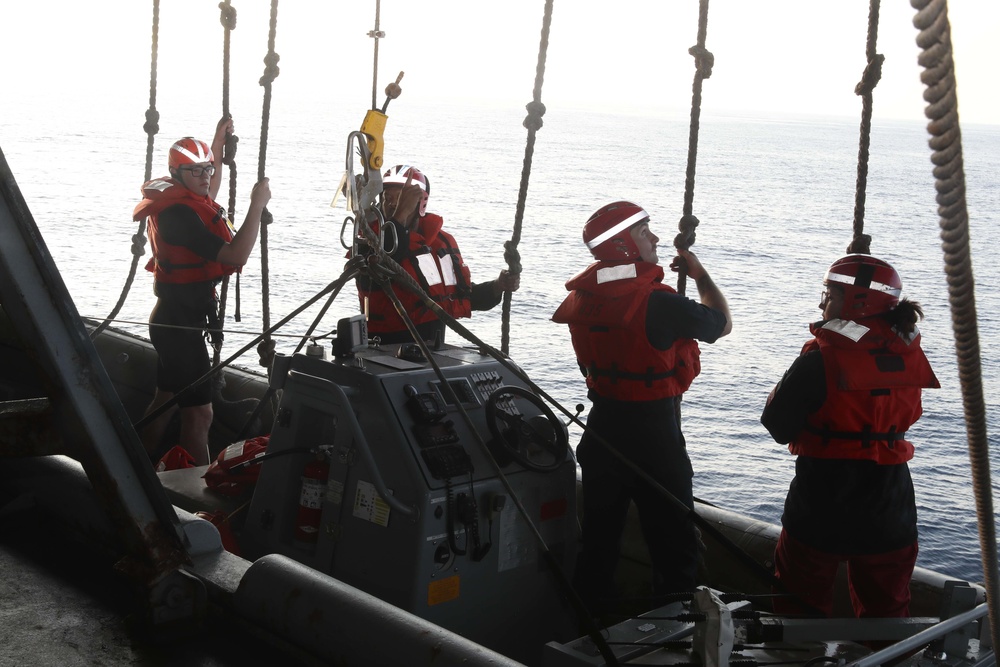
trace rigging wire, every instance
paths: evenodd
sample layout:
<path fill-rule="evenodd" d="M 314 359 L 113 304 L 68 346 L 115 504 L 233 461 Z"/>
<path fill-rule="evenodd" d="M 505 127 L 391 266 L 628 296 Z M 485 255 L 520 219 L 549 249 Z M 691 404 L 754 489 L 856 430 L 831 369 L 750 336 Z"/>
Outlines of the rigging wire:
<path fill-rule="evenodd" d="M 693 204 L 700 118 L 703 80 L 710 77 L 714 63 L 714 55 L 705 48 L 709 4 L 708 0 L 700 0 L 697 43 L 688 50 L 695 60 L 695 72 L 692 88 L 692 102 L 690 116 L 689 138 L 683 209 L 683 213 L 678 225 L 679 231 L 674 240 L 674 247 L 687 251 L 695 243 L 696 237 L 695 230 L 699 223 L 698 218 L 693 215 Z M 686 289 L 686 272 L 678 271 L 677 292 L 683 295 Z"/>
<path fill-rule="evenodd" d="M 151 180 L 154 137 L 159 131 L 159 113 L 156 108 L 159 11 L 159 0 L 153 0 L 149 105 L 145 113 L 145 121 L 143 128 L 147 135 L 147 142 L 144 183 Z M 145 238 L 146 219 L 139 221 L 137 232 L 132 236 L 131 252 L 133 257 L 125 284 L 116 304 L 105 320 L 90 335 L 92 341 L 108 327 L 111 321 L 117 316 L 124 304 L 135 277 L 139 260 L 145 253 L 146 236 Z"/>
<path fill-rule="evenodd" d="M 876 53 L 876 47 L 880 7 L 880 0 L 871 0 L 870 5 L 866 50 L 867 63 L 861 80 L 855 88 L 855 93 L 862 97 L 862 115 L 860 131 L 853 231 L 853 238 L 847 249 L 848 253 L 870 254 L 871 236 L 864 234 L 864 221 L 873 100 L 873 91 L 880 79 L 884 55 Z"/>
<path fill-rule="evenodd" d="M 139 431 L 176 404 L 179 397 L 203 382 L 209 380 L 215 375 L 261 341 L 269 338 L 271 334 L 281 328 L 295 317 L 331 292 L 339 291 L 345 283 L 354 278 L 363 259 L 357 258 L 348 261 L 341 276 L 329 284 L 278 322 L 266 329 L 232 355 L 218 365 L 213 367 L 202 376 L 177 393 L 169 400 L 147 414 L 133 424 L 134 430 Z"/>
<path fill-rule="evenodd" d="M 520 240 L 529 179 L 530 175 L 536 134 L 543 124 L 542 118 L 546 110 L 541 98 L 553 4 L 553 0 L 546 0 L 544 8 L 539 50 L 533 92 L 533 99 L 526 107 L 528 114 L 522 125 L 528 130 L 512 238 L 504 243 L 504 257 L 511 274 L 519 276 L 522 270 L 517 246 Z M 501 349 L 504 354 L 509 354 L 510 330 L 510 314 L 512 293 L 505 290 L 503 298 L 501 329 Z"/>
<path fill-rule="evenodd" d="M 266 154 L 273 80 L 279 75 L 278 62 L 280 58 L 274 49 L 275 45 L 278 0 L 272 0 L 271 5 L 268 44 L 268 52 L 264 58 L 265 69 L 259 83 L 264 89 L 264 93 L 258 165 L 258 182 L 265 177 Z M 260 365 L 270 368 L 275 352 L 275 342 L 269 337 L 270 321 L 269 297 L 268 246 L 268 227 L 274 219 L 266 206 L 262 212 L 259 234 L 261 253 L 261 282 L 262 318 L 265 335 L 257 349 L 260 359 Z"/>
<path fill-rule="evenodd" d="M 912 23 L 919 31 L 916 42 L 921 51 L 917 61 L 924 69 L 920 79 L 926 86 L 923 98 L 929 103 L 925 110 L 929 131 L 941 234 L 966 427 L 974 493 L 978 522 L 982 566 L 990 619 L 992 647 L 1000 647 L 1000 583 L 986 421 L 986 407 L 983 393 L 982 372 L 969 233 L 964 168 L 959 121 L 956 81 L 946 0 L 910 0 L 917 13 Z"/>

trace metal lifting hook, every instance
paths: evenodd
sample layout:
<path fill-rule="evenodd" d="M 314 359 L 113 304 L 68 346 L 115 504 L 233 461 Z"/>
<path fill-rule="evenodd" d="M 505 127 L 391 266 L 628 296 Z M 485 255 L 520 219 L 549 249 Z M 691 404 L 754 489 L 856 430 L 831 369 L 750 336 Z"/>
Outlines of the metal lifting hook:
<path fill-rule="evenodd" d="M 384 217 L 375 204 L 382 191 L 382 179 L 380 170 L 383 164 L 384 134 L 387 118 L 385 111 L 390 101 L 397 98 L 403 92 L 399 84 L 405 73 L 401 71 L 395 80 L 386 87 L 386 99 L 381 110 L 373 108 L 367 112 L 359 131 L 350 133 L 348 138 L 345 170 L 331 206 L 336 206 L 341 194 L 346 197 L 347 208 L 353 213 L 345 218 L 341 231 L 341 244 L 357 256 L 359 243 L 366 239 L 357 225 L 378 222 L 379 245 L 385 249 L 385 234 L 388 226 L 392 234 L 391 245 L 394 251 L 398 241 L 393 226 L 385 225 Z M 360 176 L 355 176 L 354 165 L 355 155 L 361 158 L 364 173 Z M 353 226 L 352 243 L 345 242 L 344 235 L 349 221 Z"/>

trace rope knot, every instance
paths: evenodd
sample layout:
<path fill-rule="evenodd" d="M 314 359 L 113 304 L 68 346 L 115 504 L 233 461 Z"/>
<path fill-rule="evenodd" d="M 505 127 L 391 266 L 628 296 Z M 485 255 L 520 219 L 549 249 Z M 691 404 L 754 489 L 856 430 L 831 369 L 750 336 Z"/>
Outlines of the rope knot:
<path fill-rule="evenodd" d="M 224 28 L 230 30 L 234 30 L 236 26 L 237 13 L 235 8 L 226 0 L 226 2 L 219 2 L 220 14 L 220 21 Z"/>
<path fill-rule="evenodd" d="M 273 221 L 273 216 L 266 207 L 262 210 L 261 219 L 261 225 L 270 225 Z"/>
<path fill-rule="evenodd" d="M 687 250 L 695 243 L 696 237 L 695 230 L 699 224 L 698 218 L 691 214 L 686 214 L 680 219 L 678 227 L 680 231 L 676 236 L 674 242 L 675 247 L 682 250 Z"/>
<path fill-rule="evenodd" d="M 131 253 L 136 257 L 142 257 L 145 253 L 146 237 L 141 231 L 132 236 L 132 240 Z"/>
<path fill-rule="evenodd" d="M 270 367 L 274 359 L 276 345 L 274 340 L 263 340 L 258 344 L 257 349 L 259 356 L 259 362 L 262 367 Z"/>
<path fill-rule="evenodd" d="M 865 69 L 861 80 L 856 86 L 855 91 L 856 95 L 870 95 L 880 80 L 882 66 L 885 57 L 881 54 L 876 54 L 874 59 L 870 60 Z"/>
<path fill-rule="evenodd" d="M 847 253 L 852 254 L 856 253 L 870 255 L 870 250 L 871 236 L 866 234 L 861 234 L 855 236 L 847 248 Z"/>
<path fill-rule="evenodd" d="M 264 75 L 260 79 L 260 86 L 266 86 L 270 84 L 276 79 L 279 74 L 278 64 L 280 57 L 277 53 L 272 51 L 267 54 L 264 59 L 265 65 Z"/>
<path fill-rule="evenodd" d="M 705 79 L 710 78 L 714 64 L 714 55 L 702 46 L 695 45 L 689 48 L 689 53 L 694 57 L 696 70 Z"/>
<path fill-rule="evenodd" d="M 159 128 L 158 124 L 159 120 L 159 112 L 153 107 L 151 107 L 145 111 L 145 118 L 146 120 L 143 126 L 144 131 L 149 135 L 154 135 L 159 132 Z"/>
<path fill-rule="evenodd" d="M 234 134 L 227 134 L 225 142 L 223 156 L 223 163 L 230 166 L 234 164 L 238 146 L 239 137 Z"/>
<path fill-rule="evenodd" d="M 510 273 L 517 275 L 520 275 L 522 271 L 519 252 L 517 249 L 517 244 L 510 240 L 504 242 L 504 258 L 509 268 Z"/>
<path fill-rule="evenodd" d="M 544 116 L 546 109 L 544 104 L 539 101 L 532 101 L 525 106 L 528 111 L 528 115 L 523 122 L 523 126 L 527 129 L 533 131 L 538 131 L 543 125 L 542 117 Z"/>

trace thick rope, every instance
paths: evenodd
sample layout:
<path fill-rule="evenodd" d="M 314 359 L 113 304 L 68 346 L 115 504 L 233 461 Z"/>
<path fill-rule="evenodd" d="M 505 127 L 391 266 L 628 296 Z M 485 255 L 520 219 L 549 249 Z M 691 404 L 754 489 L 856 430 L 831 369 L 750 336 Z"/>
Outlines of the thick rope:
<path fill-rule="evenodd" d="M 862 79 L 855 88 L 855 93 L 862 97 L 862 115 L 860 131 L 855 206 L 852 241 L 847 248 L 847 252 L 854 253 L 870 254 L 871 236 L 864 234 L 864 221 L 873 100 L 873 91 L 880 79 L 884 56 L 876 53 L 876 48 L 880 6 L 880 0 L 871 0 L 870 7 L 866 51 L 867 64 Z"/>
<path fill-rule="evenodd" d="M 517 245 L 520 240 L 536 134 L 543 124 L 542 118 L 546 109 L 541 99 L 553 4 L 553 0 L 546 0 L 544 8 L 539 50 L 533 92 L 533 100 L 526 107 L 528 115 L 522 123 L 528 131 L 512 238 L 504 243 L 504 258 L 508 265 L 508 272 L 518 277 L 522 271 Z M 503 297 L 501 336 L 501 349 L 504 354 L 509 354 L 510 330 L 510 312 L 512 297 L 511 292 L 505 291 Z"/>
<path fill-rule="evenodd" d="M 692 89 L 692 101 L 690 119 L 688 155 L 685 179 L 685 190 L 682 217 L 679 222 L 679 231 L 674 240 L 674 247 L 687 251 L 696 241 L 695 230 L 699 223 L 698 218 L 693 215 L 694 192 L 703 80 L 710 77 L 714 63 L 714 55 L 705 48 L 707 33 L 708 9 L 708 0 L 700 0 L 697 44 L 688 50 L 695 60 L 695 72 Z M 684 295 L 686 288 L 686 273 L 680 270 L 677 281 L 677 292 Z"/>
<path fill-rule="evenodd" d="M 268 43 L 268 52 L 264 59 L 265 70 L 259 84 L 264 87 L 264 95 L 258 166 L 258 182 L 265 177 L 266 152 L 269 123 L 269 114 L 272 91 L 272 83 L 279 73 L 278 62 L 280 58 L 274 50 L 278 1 L 272 0 L 271 4 L 270 25 Z M 261 276 L 262 320 L 265 333 L 270 329 L 268 258 L 268 227 L 273 219 L 266 206 L 262 214 L 259 234 L 262 272 Z M 266 333 L 258 349 L 260 365 L 270 368 L 274 357 L 275 343 Z"/>
<path fill-rule="evenodd" d="M 930 104 L 925 108 L 930 136 L 939 218 L 951 309 L 978 521 L 981 556 L 988 607 L 990 612 L 992 645 L 1000 647 L 1000 584 L 986 422 L 986 408 L 983 394 L 981 362 L 970 248 L 964 172 L 955 75 L 946 0 L 911 0 L 911 5 L 918 11 L 913 23 L 920 31 L 916 41 L 922 51 L 917 61 L 925 68 L 920 78 L 926 86 L 923 98 Z"/>
<path fill-rule="evenodd" d="M 153 0 L 153 9 L 151 47 L 151 61 L 149 107 L 145 114 L 144 130 L 147 134 L 147 145 L 144 183 L 151 180 L 154 139 L 159 130 L 159 115 L 156 106 L 159 0 Z M 146 220 L 140 220 L 136 233 L 132 237 L 131 253 L 133 257 L 125 284 L 117 302 L 107 317 L 91 334 L 92 340 L 105 330 L 116 317 L 123 306 L 135 277 L 139 260 L 145 253 L 145 234 Z"/>
<path fill-rule="evenodd" d="M 223 89 L 222 96 L 223 116 L 231 119 L 230 102 L 230 93 L 231 31 L 235 29 L 237 18 L 236 9 L 231 6 L 231 0 L 219 3 L 220 13 L 220 21 L 224 28 L 223 63 Z M 237 179 L 237 170 L 235 157 L 239 138 L 234 134 L 227 134 L 222 160 L 229 168 L 229 193 L 227 214 L 230 220 L 235 220 L 235 210 Z M 223 277 L 220 289 L 218 312 L 220 327 L 224 327 L 230 278 L 228 275 Z M 218 364 L 221 357 L 221 339 L 220 344 L 214 347 L 213 364 Z M 239 303 L 239 293 L 237 289 L 236 296 L 235 321 L 240 322 Z M 239 282 L 239 273 L 236 273 L 236 281 Z"/>

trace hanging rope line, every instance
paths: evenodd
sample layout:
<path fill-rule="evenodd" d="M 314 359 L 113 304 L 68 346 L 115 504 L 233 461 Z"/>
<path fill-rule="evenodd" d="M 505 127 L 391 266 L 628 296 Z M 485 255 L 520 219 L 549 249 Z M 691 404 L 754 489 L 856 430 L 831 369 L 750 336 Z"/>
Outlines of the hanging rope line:
<path fill-rule="evenodd" d="M 224 28 L 222 105 L 224 117 L 231 118 L 230 101 L 230 56 L 231 32 L 236 28 L 237 14 L 236 9 L 231 6 L 231 0 L 219 3 L 220 13 L 220 21 Z M 227 134 L 222 160 L 229 168 L 229 193 L 227 213 L 230 220 L 235 220 L 235 210 L 237 179 L 237 167 L 235 159 L 239 138 L 234 134 Z M 230 275 L 223 277 L 220 289 L 218 312 L 220 326 L 224 327 Z M 239 297 L 239 272 L 236 275 L 235 306 L 234 318 L 238 323 L 241 319 Z M 218 365 L 221 355 L 221 344 L 214 347 L 213 363 Z"/>
<path fill-rule="evenodd" d="M 520 240 L 529 179 L 530 175 L 536 134 L 543 124 L 542 118 L 546 110 L 541 98 L 553 5 L 553 0 L 546 0 L 544 8 L 539 50 L 533 92 L 533 99 L 526 107 L 528 114 L 522 124 L 528 130 L 512 238 L 504 243 L 504 258 L 508 266 L 508 271 L 518 277 L 522 271 L 517 245 Z M 503 297 L 501 336 L 501 351 L 505 354 L 509 354 L 510 330 L 510 313 L 512 293 L 505 290 Z"/>
<path fill-rule="evenodd" d="M 693 204 L 702 94 L 702 83 L 704 79 L 710 78 L 714 64 L 714 55 L 706 49 L 707 28 L 709 0 L 701 0 L 699 6 L 699 15 L 697 43 L 688 50 L 695 60 L 695 72 L 692 89 L 692 101 L 690 117 L 689 138 L 683 209 L 683 213 L 678 225 L 680 232 L 675 236 L 674 247 L 683 250 L 689 250 L 696 240 L 695 230 L 700 222 L 693 214 Z M 677 292 L 683 295 L 686 290 L 686 272 L 679 271 L 677 281 Z"/>
<path fill-rule="evenodd" d="M 920 78 L 926 86 L 924 98 L 929 104 L 925 109 L 932 152 L 939 219 L 958 363 L 978 523 L 982 565 L 988 606 L 990 612 L 992 645 L 1000 647 L 1000 583 L 986 421 L 986 407 L 983 394 L 981 361 L 970 247 L 964 171 L 955 74 L 946 1 L 942 0 L 911 0 L 911 4 L 918 12 L 913 22 L 920 31 L 916 41 L 921 50 L 918 62 L 925 69 Z"/>
<path fill-rule="evenodd" d="M 145 113 L 145 121 L 143 128 L 147 135 L 147 144 L 144 182 L 151 180 L 154 139 L 159 130 L 159 114 L 156 107 L 158 36 L 159 0 L 153 0 L 149 107 Z M 135 277 L 139 260 L 145 253 L 145 234 L 146 220 L 139 221 L 137 232 L 132 237 L 131 253 L 133 257 L 125 284 L 117 302 L 108 316 L 91 334 L 92 341 L 107 328 L 120 311 L 123 306 Z"/>
<path fill-rule="evenodd" d="M 871 0 L 870 7 L 866 51 L 867 64 L 861 80 L 855 88 L 855 93 L 862 97 L 862 118 L 860 126 L 860 132 L 853 234 L 853 238 L 847 249 L 848 253 L 870 254 L 871 236 L 864 234 L 864 221 L 873 99 L 873 91 L 880 80 L 884 55 L 876 53 L 876 48 L 880 7 L 880 0 Z"/>
<path fill-rule="evenodd" d="M 268 52 L 264 59 L 265 70 L 259 84 L 264 87 L 264 94 L 258 166 L 258 182 L 265 177 L 266 152 L 269 123 L 269 114 L 273 80 L 279 75 L 278 63 L 279 57 L 274 49 L 275 41 L 278 0 L 272 0 L 271 5 Z M 272 216 L 265 206 L 262 214 L 259 235 L 261 254 L 261 280 L 262 318 L 265 335 L 258 348 L 260 365 L 270 368 L 275 352 L 275 343 L 267 333 L 270 328 L 268 259 L 268 226 L 273 220 Z"/>

